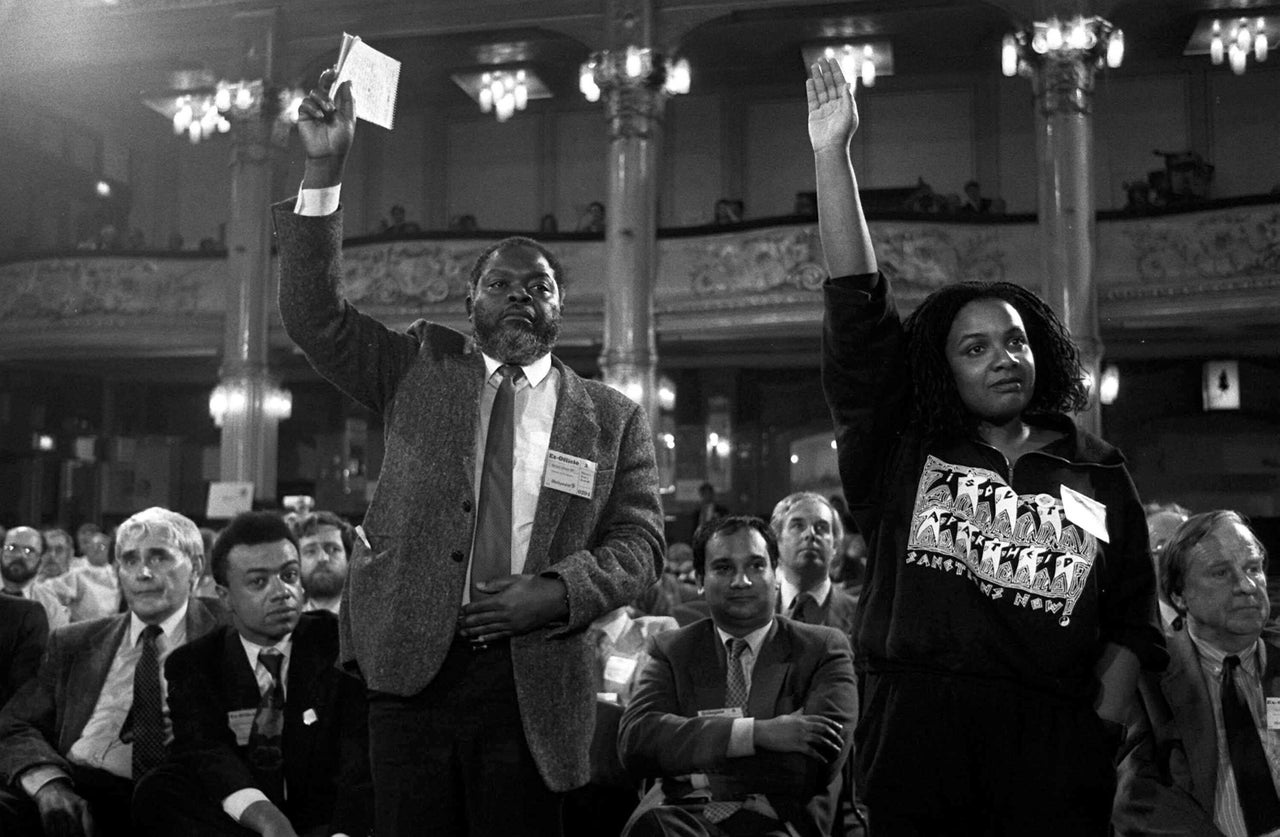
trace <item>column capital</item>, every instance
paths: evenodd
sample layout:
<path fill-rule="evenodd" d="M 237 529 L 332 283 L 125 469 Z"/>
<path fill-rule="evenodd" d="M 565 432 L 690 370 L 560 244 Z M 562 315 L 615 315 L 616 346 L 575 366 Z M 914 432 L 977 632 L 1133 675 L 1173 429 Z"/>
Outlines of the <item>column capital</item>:
<path fill-rule="evenodd" d="M 652 138 L 660 125 L 666 97 L 661 88 L 653 89 L 645 86 L 631 85 L 617 85 L 605 91 L 605 109 L 609 122 L 611 139 L 630 138 Z"/>
<path fill-rule="evenodd" d="M 1093 61 L 1070 55 L 1048 57 L 1030 74 L 1039 113 L 1044 116 L 1079 114 L 1091 114 L 1097 67 Z"/>

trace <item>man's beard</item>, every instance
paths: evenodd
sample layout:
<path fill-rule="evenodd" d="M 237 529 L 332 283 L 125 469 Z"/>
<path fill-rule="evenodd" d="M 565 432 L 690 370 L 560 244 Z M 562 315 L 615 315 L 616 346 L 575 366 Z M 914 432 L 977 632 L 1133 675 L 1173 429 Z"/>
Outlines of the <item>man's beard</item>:
<path fill-rule="evenodd" d="M 23 561 L 16 561 L 9 563 L 0 563 L 0 577 L 14 584 L 22 585 L 34 578 L 38 572 L 38 568 L 29 568 Z"/>
<path fill-rule="evenodd" d="M 560 318 L 551 319 L 541 318 L 532 323 L 521 323 L 517 321 L 501 321 L 494 323 L 476 316 L 473 320 L 473 336 L 478 347 L 487 355 L 508 364 L 525 365 L 550 352 L 557 340 L 560 327 Z"/>
<path fill-rule="evenodd" d="M 328 568 L 318 568 L 302 580 L 303 588 L 309 597 L 329 598 L 341 594 L 345 584 L 346 577 L 335 572 Z"/>

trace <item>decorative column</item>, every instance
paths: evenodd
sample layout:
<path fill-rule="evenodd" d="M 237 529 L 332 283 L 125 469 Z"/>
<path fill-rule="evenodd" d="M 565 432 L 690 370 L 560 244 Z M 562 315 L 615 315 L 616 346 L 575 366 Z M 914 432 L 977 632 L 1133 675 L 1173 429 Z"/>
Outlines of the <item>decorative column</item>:
<path fill-rule="evenodd" d="M 281 93 L 270 84 L 275 39 L 276 18 L 274 10 L 237 14 L 233 25 L 242 36 L 241 78 L 259 78 L 227 113 L 232 141 L 230 214 L 227 226 L 228 272 L 223 360 L 219 373 L 220 381 L 210 400 L 210 409 L 221 428 L 221 480 L 253 482 L 255 499 L 274 501 L 277 488 L 277 421 L 289 415 L 289 397 L 272 378 L 268 365 L 268 316 L 275 303 L 271 273 L 271 225 L 269 207 L 277 147 L 287 140 L 289 123 L 281 105 Z"/>
<path fill-rule="evenodd" d="M 1042 295 L 1067 325 L 1080 350 L 1082 364 L 1091 384 L 1090 406 L 1077 417 L 1084 428 L 1096 433 L 1101 429 L 1097 392 L 1103 348 L 1098 322 L 1095 271 L 1096 200 L 1092 184 L 1094 171 L 1092 105 L 1095 75 L 1102 66 L 1119 67 L 1123 51 L 1123 34 L 1102 18 L 1074 18 L 1063 22 L 1054 17 L 1004 39 L 1004 74 L 1020 74 L 1031 78 L 1036 105 L 1038 177 L 1038 211 L 1043 271 Z"/>
<path fill-rule="evenodd" d="M 653 294 L 656 260 L 657 157 L 663 108 L 668 93 L 688 91 L 688 64 L 670 65 L 661 54 L 650 48 L 652 8 L 650 2 L 621 0 L 608 4 L 610 49 L 595 53 L 583 67 L 579 85 L 590 102 L 603 97 L 609 125 L 608 192 L 606 215 L 605 300 L 603 346 L 600 362 L 605 381 L 644 406 L 652 425 L 656 427 L 657 409 L 655 378 L 657 356 L 653 317 Z"/>

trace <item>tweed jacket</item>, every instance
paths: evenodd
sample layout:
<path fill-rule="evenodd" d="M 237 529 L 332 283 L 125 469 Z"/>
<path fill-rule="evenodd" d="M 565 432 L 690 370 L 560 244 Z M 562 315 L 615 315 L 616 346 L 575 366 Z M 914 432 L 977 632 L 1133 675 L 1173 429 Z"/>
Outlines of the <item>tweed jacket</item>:
<path fill-rule="evenodd" d="M 288 333 L 320 373 L 355 400 L 385 417 L 385 455 L 377 489 L 363 523 L 371 548 L 356 544 L 341 613 L 341 664 L 361 674 L 371 689 L 403 696 L 415 695 L 433 680 L 454 638 L 475 525 L 475 437 L 484 372 L 483 357 L 461 333 L 419 320 L 406 333 L 393 331 L 352 307 L 340 294 L 342 211 L 321 218 L 295 215 L 291 201 L 275 206 L 274 217 L 281 264 L 280 312 Z M 590 500 L 545 488 L 539 495 L 524 573 L 557 575 L 567 587 L 568 621 L 513 638 L 511 648 L 517 696 L 529 747 L 549 788 L 562 791 L 586 782 L 594 706 L 594 650 L 586 629 L 600 615 L 631 601 L 654 581 L 663 553 L 662 517 L 652 436 L 643 409 L 607 386 L 580 378 L 553 356 L 561 380 L 549 449 L 593 461 L 598 467 Z"/>
<path fill-rule="evenodd" d="M 368 834 L 373 820 L 371 783 L 368 760 L 367 711 L 363 684 L 334 666 L 338 651 L 338 624 L 335 616 L 322 611 L 303 615 L 294 630 L 287 680 L 282 743 L 287 799 L 273 799 L 299 833 L 324 825 L 329 833 Z M 175 651 L 165 663 L 174 736 L 169 757 L 198 779 L 210 802 L 217 804 L 234 792 L 249 787 L 265 788 L 248 756 L 248 745 L 239 745 L 227 717 L 237 710 L 255 711 L 260 701 L 259 686 L 236 628 L 223 626 Z"/>
<path fill-rule="evenodd" d="M 1181 835 L 1185 837 L 1222 837 L 1214 822 L 1218 759 L 1217 726 L 1195 647 L 1186 630 L 1176 630 L 1165 636 L 1171 660 L 1164 674 L 1144 672 L 1139 682 L 1139 698 L 1132 712 L 1118 774 L 1118 788 L 1113 820 L 1118 835 Z M 1267 697 L 1280 697 L 1280 642 L 1264 633 L 1267 660 L 1261 681 Z"/>
<path fill-rule="evenodd" d="M 779 617 L 762 645 L 755 667 L 744 715 L 765 720 L 794 712 L 823 715 L 841 723 L 846 746 L 837 761 L 826 765 L 804 754 L 757 751 L 756 755 L 730 759 L 726 756 L 733 719 L 726 717 L 701 717 L 698 712 L 725 706 L 726 655 L 711 618 L 654 637 L 650 658 L 621 720 L 618 743 L 622 765 L 636 777 L 663 778 L 645 798 L 638 813 L 672 799 L 691 787 L 675 778 L 692 773 L 707 773 L 714 799 L 739 799 L 745 794 L 765 794 L 777 813 L 806 837 L 828 834 L 842 764 L 850 749 L 858 702 L 848 637 L 829 627 L 808 625 Z"/>
<path fill-rule="evenodd" d="M 28 769 L 43 765 L 51 765 L 69 772 L 69 765 L 64 757 L 81 735 L 95 708 L 118 646 L 127 633 L 130 614 L 126 613 L 75 624 L 54 631 L 50 638 L 36 678 L 26 684 L 0 712 L 0 785 L 9 785 Z M 188 643 L 217 626 L 221 614 L 209 609 L 200 598 L 192 596 L 185 619 Z"/>

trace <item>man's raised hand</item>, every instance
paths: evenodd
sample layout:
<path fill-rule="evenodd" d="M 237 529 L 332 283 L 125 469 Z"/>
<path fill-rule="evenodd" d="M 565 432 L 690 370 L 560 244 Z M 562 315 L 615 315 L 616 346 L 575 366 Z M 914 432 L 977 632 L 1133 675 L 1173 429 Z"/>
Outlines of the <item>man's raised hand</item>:
<path fill-rule="evenodd" d="M 334 69 L 328 69 L 321 75 L 318 86 L 305 97 L 299 107 L 298 129 L 306 155 L 303 188 L 316 188 L 334 186 L 341 182 L 342 171 L 353 140 L 355 128 L 354 102 L 350 82 L 345 82 L 334 91 L 334 97 L 330 97 L 328 91 L 336 75 Z"/>
<path fill-rule="evenodd" d="M 821 58 L 810 67 L 810 78 L 805 81 L 808 107 L 808 129 L 812 147 L 815 153 L 832 150 L 844 153 L 859 124 L 859 115 L 854 101 L 852 85 L 847 84 L 837 60 Z"/>

